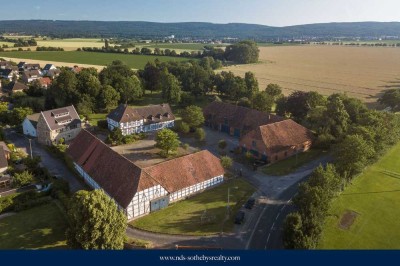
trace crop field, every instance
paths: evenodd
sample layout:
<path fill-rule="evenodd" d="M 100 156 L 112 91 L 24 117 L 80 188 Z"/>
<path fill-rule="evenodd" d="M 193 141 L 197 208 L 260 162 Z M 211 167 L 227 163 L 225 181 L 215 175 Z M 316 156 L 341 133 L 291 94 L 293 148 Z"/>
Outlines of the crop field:
<path fill-rule="evenodd" d="M 124 62 L 132 68 L 136 69 L 140 69 L 144 67 L 147 62 L 154 61 L 157 57 L 161 62 L 172 61 L 186 61 L 189 59 L 184 58 L 161 56 L 152 56 L 140 55 L 124 54 L 104 53 L 67 51 L 63 52 L 25 52 L 1 52 L 0 57 L 15 59 L 34 60 L 40 60 L 46 62 L 56 62 L 55 64 L 59 66 L 63 66 L 63 63 L 81 64 L 92 65 L 105 66 L 109 64 L 115 60 L 120 60 Z"/>
<path fill-rule="evenodd" d="M 235 65 L 223 69 L 232 71 L 236 74 L 243 76 L 245 72 L 250 71 L 254 72 L 260 84 L 260 88 L 264 89 L 268 83 L 276 83 L 284 87 L 284 93 L 288 94 L 294 90 L 311 91 L 317 91 L 325 95 L 340 92 L 346 92 L 349 96 L 358 98 L 368 103 L 375 102 L 382 92 L 387 89 L 400 87 L 400 48 L 372 47 L 348 47 L 326 46 L 302 45 L 298 46 L 282 46 L 260 47 L 260 63 L 247 65 Z"/>
<path fill-rule="evenodd" d="M 333 202 L 323 228 L 323 235 L 318 248 L 323 249 L 400 249 L 400 228 L 398 220 L 400 213 L 399 203 L 400 199 L 400 167 L 399 163 L 400 149 L 400 143 L 392 149 L 379 161 L 375 164 L 367 168 L 363 174 L 357 177 L 349 187 L 337 198 Z"/>
<path fill-rule="evenodd" d="M 151 48 L 155 48 L 157 47 L 161 49 L 169 49 L 188 50 L 202 50 L 205 45 L 209 46 L 208 44 L 196 43 L 152 43 L 146 44 L 138 43 L 137 46 L 139 46 Z M 225 45 L 220 45 L 221 47 L 225 47 Z M 210 45 L 213 46 L 218 46 L 216 45 Z"/>

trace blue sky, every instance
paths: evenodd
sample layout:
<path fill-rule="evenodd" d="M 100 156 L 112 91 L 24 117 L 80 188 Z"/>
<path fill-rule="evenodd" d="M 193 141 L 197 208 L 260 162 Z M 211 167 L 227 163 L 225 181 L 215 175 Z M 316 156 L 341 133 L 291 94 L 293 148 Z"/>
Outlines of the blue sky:
<path fill-rule="evenodd" d="M 43 0 L 37 1 L 23 0 L 1 2 L 0 9 L 0 20 L 25 19 L 87 20 L 119 21 L 185 22 L 194 21 L 221 23 L 239 22 L 260 24 L 274 26 L 282 26 L 326 22 L 380 21 L 400 21 L 400 0 L 143 0 L 139 1 L 135 0 Z"/>

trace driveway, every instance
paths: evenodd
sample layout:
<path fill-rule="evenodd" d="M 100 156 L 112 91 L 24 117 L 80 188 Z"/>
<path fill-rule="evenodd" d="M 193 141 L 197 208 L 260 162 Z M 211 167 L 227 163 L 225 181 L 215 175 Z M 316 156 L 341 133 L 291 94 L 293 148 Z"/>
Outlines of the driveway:
<path fill-rule="evenodd" d="M 63 161 L 55 157 L 50 153 L 34 139 L 32 142 L 32 152 L 34 156 L 40 156 L 43 166 L 53 175 L 59 175 L 69 183 L 70 188 L 72 192 L 87 189 L 83 182 L 84 181 L 79 180 L 77 176 L 67 167 Z M 7 129 L 4 129 L 5 137 L 10 141 L 18 148 L 22 150 L 28 154 L 30 154 L 29 141 L 27 137 L 21 134 L 17 133 L 11 128 Z"/>

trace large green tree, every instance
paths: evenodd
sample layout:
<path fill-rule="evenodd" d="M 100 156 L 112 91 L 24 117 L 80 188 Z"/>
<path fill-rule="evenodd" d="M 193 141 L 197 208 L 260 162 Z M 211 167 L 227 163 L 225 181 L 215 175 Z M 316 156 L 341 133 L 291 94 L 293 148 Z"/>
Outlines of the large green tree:
<path fill-rule="evenodd" d="M 99 102 L 100 108 L 106 110 L 104 111 L 108 112 L 116 107 L 117 107 L 118 103 L 120 99 L 120 95 L 113 87 L 109 85 L 105 85 L 102 89 L 99 96 Z"/>
<path fill-rule="evenodd" d="M 182 112 L 181 117 L 182 115 L 182 121 L 189 125 L 192 129 L 200 126 L 204 123 L 205 119 L 201 108 L 197 106 L 193 105 L 186 107 Z"/>
<path fill-rule="evenodd" d="M 259 92 L 255 94 L 254 93 L 252 100 L 252 108 L 253 108 L 257 110 L 267 112 L 271 112 L 274 102 L 274 98 L 270 95 L 265 92 Z"/>
<path fill-rule="evenodd" d="M 181 98 L 181 85 L 179 81 L 175 76 L 171 74 L 166 70 L 162 74 L 161 83 L 162 93 L 162 97 L 171 103 L 179 103 Z"/>
<path fill-rule="evenodd" d="M 79 191 L 73 196 L 68 213 L 69 227 L 66 232 L 67 242 L 70 247 L 76 249 L 84 249 L 89 250 L 100 249 L 104 250 L 123 249 L 125 233 L 127 225 L 127 221 L 126 217 L 118 208 L 114 200 L 109 197 L 101 190 L 96 190 L 92 191 Z"/>
<path fill-rule="evenodd" d="M 227 46 L 225 50 L 225 58 L 229 61 L 231 61 L 242 64 L 257 63 L 259 58 L 259 50 L 256 43 L 253 41 L 243 41 Z"/>
<path fill-rule="evenodd" d="M 374 153 L 373 147 L 365 140 L 359 135 L 348 135 L 341 143 L 337 144 L 334 150 L 335 161 L 336 167 L 342 176 L 349 180 L 357 174 L 361 172 L 366 165 L 368 161 L 368 159 L 372 157 Z"/>
<path fill-rule="evenodd" d="M 169 129 L 165 128 L 157 132 L 156 137 L 156 147 L 160 148 L 165 154 L 167 156 L 172 152 L 176 151 L 180 144 L 180 142 L 177 133 Z"/>
<path fill-rule="evenodd" d="M 252 72 L 246 72 L 245 74 L 244 81 L 246 85 L 247 90 L 246 95 L 246 97 L 250 98 L 259 91 L 259 88 L 258 81 L 256 78 L 254 73 Z"/>

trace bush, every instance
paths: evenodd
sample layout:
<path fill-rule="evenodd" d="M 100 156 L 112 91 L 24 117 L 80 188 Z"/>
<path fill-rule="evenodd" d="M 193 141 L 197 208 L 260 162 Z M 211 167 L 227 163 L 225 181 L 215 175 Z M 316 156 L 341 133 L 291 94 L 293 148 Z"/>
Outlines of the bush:
<path fill-rule="evenodd" d="M 227 142 L 224 140 L 220 140 L 218 143 L 218 148 L 222 150 L 224 150 L 227 146 Z"/>
<path fill-rule="evenodd" d="M 197 128 L 195 131 L 195 138 L 199 141 L 204 141 L 206 136 L 206 134 L 203 128 Z"/>
<path fill-rule="evenodd" d="M 25 210 L 38 206 L 46 204 L 51 202 L 51 198 L 49 197 L 41 197 L 34 200 L 27 201 L 23 202 L 16 202 L 14 206 L 14 211 L 18 212 L 21 211 Z"/>
<path fill-rule="evenodd" d="M 175 125 L 175 130 L 179 132 L 184 134 L 188 134 L 190 130 L 190 128 L 188 124 L 182 121 L 177 121 Z"/>
<path fill-rule="evenodd" d="M 9 195 L 11 196 L 1 197 L 0 200 L 0 214 L 4 212 L 5 212 L 9 211 L 13 209 L 13 202 L 14 204 L 13 198 L 17 195 Z"/>
<path fill-rule="evenodd" d="M 227 156 L 222 156 L 221 159 L 221 163 L 225 170 L 226 169 L 230 169 L 232 167 L 233 161 L 231 157 Z"/>
<path fill-rule="evenodd" d="M 183 143 L 185 144 L 182 144 L 182 148 L 185 150 L 186 150 L 190 147 L 189 146 L 187 143 Z"/>
<path fill-rule="evenodd" d="M 15 174 L 13 178 L 13 185 L 16 187 L 20 187 L 33 183 L 34 179 L 33 175 L 29 171 L 25 171 L 21 173 L 15 173 Z"/>

